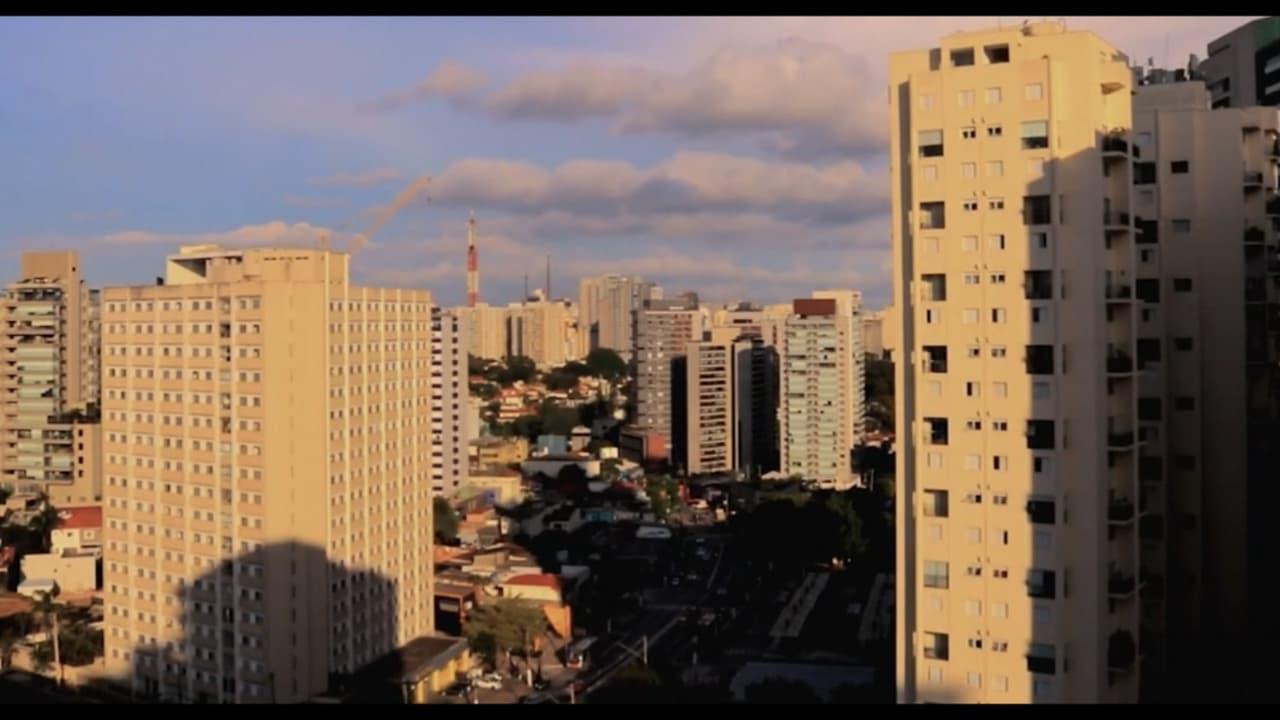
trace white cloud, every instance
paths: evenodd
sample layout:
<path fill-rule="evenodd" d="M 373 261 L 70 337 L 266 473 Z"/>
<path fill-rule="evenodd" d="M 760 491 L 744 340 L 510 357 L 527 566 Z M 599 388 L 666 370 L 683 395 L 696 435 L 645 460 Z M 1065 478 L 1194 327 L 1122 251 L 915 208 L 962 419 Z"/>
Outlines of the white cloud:
<path fill-rule="evenodd" d="M 791 163 L 769 163 L 753 158 L 716 153 L 679 152 L 654 166 L 641 169 L 626 163 L 574 159 L 549 170 L 529 163 L 492 159 L 466 159 L 449 166 L 432 180 L 430 194 L 433 203 L 461 207 L 490 207 L 525 213 L 545 214 L 557 211 L 578 215 L 614 217 L 756 212 L 798 222 L 817 224 L 840 224 L 877 214 L 887 209 L 886 179 L 868 174 L 858 163 L 850 161 L 822 167 Z"/>
<path fill-rule="evenodd" d="M 245 247 L 266 246 L 285 247 L 314 246 L 321 237 L 330 237 L 331 247 L 338 248 L 346 238 L 338 235 L 326 228 L 314 226 L 304 222 L 289 224 L 279 219 L 258 225 L 247 225 L 227 231 L 189 234 L 142 231 L 126 231 L 108 234 L 95 239 L 92 244 L 107 246 L 130 246 L 204 244 L 218 244 L 228 247 Z"/>
<path fill-rule="evenodd" d="M 385 167 L 356 172 L 340 171 L 326 177 L 312 178 L 308 180 L 309 184 L 320 186 L 361 187 L 370 187 L 398 182 L 405 178 L 404 173 L 396 169 Z"/>
<path fill-rule="evenodd" d="M 414 87 L 404 90 L 388 93 L 373 100 L 360 104 L 359 109 L 372 112 L 386 112 L 434 97 L 462 98 L 484 86 L 488 80 L 483 73 L 467 67 L 451 59 L 445 59 L 430 73 Z"/>

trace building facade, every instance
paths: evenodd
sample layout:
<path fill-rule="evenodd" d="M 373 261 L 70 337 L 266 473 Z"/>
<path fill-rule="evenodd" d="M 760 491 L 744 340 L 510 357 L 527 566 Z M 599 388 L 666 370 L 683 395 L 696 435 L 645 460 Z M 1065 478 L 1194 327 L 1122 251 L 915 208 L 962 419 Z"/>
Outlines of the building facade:
<path fill-rule="evenodd" d="M 539 369 L 547 369 L 560 366 L 568 361 L 577 359 L 577 339 L 574 309 L 569 301 L 545 300 L 540 291 L 537 297 L 523 303 L 513 303 L 507 309 L 507 331 L 508 345 L 507 356 L 524 356 L 533 360 Z"/>
<path fill-rule="evenodd" d="M 900 313 L 895 377 L 897 392 L 897 684 L 901 702 L 1133 702 L 1139 690 L 1140 543 L 1134 523 L 1118 522 L 1138 502 L 1136 337 L 1134 228 L 1130 208 L 1131 159 L 1127 149 L 1133 79 L 1126 57 L 1090 32 L 1068 32 L 1062 23 L 1030 23 L 1019 28 L 949 34 L 934 48 L 890 55 L 891 195 L 895 306 Z"/>
<path fill-rule="evenodd" d="M 1276 438 L 1280 436 L 1280 379 L 1277 375 L 1280 329 L 1280 264 L 1277 235 L 1280 225 L 1280 200 L 1276 196 L 1280 112 L 1273 107 L 1229 106 L 1211 111 L 1212 95 L 1200 81 L 1143 85 L 1134 94 L 1134 207 L 1138 258 L 1135 294 L 1141 304 L 1137 362 L 1141 369 L 1139 402 L 1142 564 L 1147 579 L 1143 589 L 1143 681 L 1167 679 L 1159 699 L 1260 698 L 1264 671 L 1230 649 L 1277 635 L 1269 604 L 1275 588 L 1269 555 L 1274 543 L 1268 509 L 1275 501 Z M 1233 249 L 1226 241 L 1238 237 L 1243 241 Z M 1218 658 L 1208 668 L 1202 658 Z"/>
<path fill-rule="evenodd" d="M 853 485 L 852 454 L 860 434 L 863 390 L 855 369 L 861 362 L 860 326 L 847 298 L 816 297 L 794 300 L 792 313 L 785 321 L 780 370 L 780 471 L 789 476 L 796 475 L 824 486 L 845 489 Z"/>
<path fill-rule="evenodd" d="M 53 505 L 93 502 L 101 498 L 96 418 L 98 399 L 97 367 L 98 339 L 96 292 L 89 291 L 81 278 L 79 255 L 71 251 L 22 253 L 19 265 L 20 278 L 6 287 L 0 300 L 0 356 L 4 357 L 0 382 L 0 484 L 19 490 L 35 490 L 47 493 Z"/>
<path fill-rule="evenodd" d="M 579 355 L 585 358 L 593 349 L 606 348 L 616 351 L 624 360 L 631 361 L 635 334 L 636 314 L 643 309 L 646 301 L 661 298 L 655 286 L 636 276 L 604 275 L 582 278 L 579 287 L 578 321 Z"/>
<path fill-rule="evenodd" d="M 240 250 L 190 245 L 168 258 L 162 285 L 105 288 L 102 293 L 103 365 L 105 646 L 107 669 L 139 695 L 187 702 L 299 702 L 325 690 L 331 677 L 349 674 L 375 658 L 432 630 L 432 402 L 431 389 L 432 299 L 426 291 L 366 288 L 349 285 L 349 255 L 323 250 L 265 248 Z"/>
<path fill-rule="evenodd" d="M 470 411 L 467 348 L 469 344 L 469 334 L 465 314 L 433 306 L 432 312 L 431 365 L 431 420 L 436 424 L 433 430 L 431 472 L 433 492 L 443 495 L 451 495 L 466 479 L 469 465 L 467 453 L 472 431 L 469 426 L 474 420 Z"/>
<path fill-rule="evenodd" d="M 1270 17 L 1253 21 L 1209 43 L 1208 56 L 1198 68 L 1211 95 L 1212 108 L 1280 105 L 1280 17 Z"/>
<path fill-rule="evenodd" d="M 644 430 L 656 433 L 666 447 L 671 448 L 673 441 L 684 437 L 685 413 L 684 382 L 674 382 L 674 378 L 681 378 L 677 364 L 685 355 L 688 343 L 702 340 L 697 295 L 687 294 L 674 300 L 650 300 L 637 316 L 634 358 L 636 369 L 635 391 L 636 411 L 635 425 Z M 676 452 L 670 456 L 674 459 L 680 455 Z"/>

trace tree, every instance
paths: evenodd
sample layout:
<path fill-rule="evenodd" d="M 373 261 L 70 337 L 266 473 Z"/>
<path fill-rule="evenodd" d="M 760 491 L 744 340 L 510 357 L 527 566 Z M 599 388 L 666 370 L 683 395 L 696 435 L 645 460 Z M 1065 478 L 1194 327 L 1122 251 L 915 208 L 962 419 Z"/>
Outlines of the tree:
<path fill-rule="evenodd" d="M 526 415 L 516 418 L 511 424 L 511 434 L 515 436 L 528 438 L 533 443 L 539 435 L 544 434 L 543 429 L 543 421 L 540 416 Z"/>
<path fill-rule="evenodd" d="M 480 375 L 484 373 L 491 361 L 478 357 L 474 355 L 468 354 L 468 375 Z"/>
<path fill-rule="evenodd" d="M 656 517 L 660 520 L 665 519 L 680 501 L 679 496 L 679 483 L 668 475 L 662 474 L 656 474 L 646 478 L 645 485 L 646 493 L 650 499 L 650 507 Z"/>
<path fill-rule="evenodd" d="M 801 682 L 784 678 L 770 677 L 746 687 L 744 694 L 746 702 L 754 704 L 783 704 L 787 705 L 810 704 L 820 704 L 820 699 L 810 686 Z"/>
<path fill-rule="evenodd" d="M 506 362 L 506 383 L 523 382 L 527 382 L 533 379 L 537 373 L 536 363 L 531 359 L 525 356 L 510 356 Z"/>
<path fill-rule="evenodd" d="M 544 375 L 544 383 L 549 390 L 560 391 L 566 391 L 576 387 L 578 383 L 578 377 L 561 370 L 554 370 Z"/>
<path fill-rule="evenodd" d="M 591 375 L 591 369 L 584 363 L 577 361 L 568 361 L 559 371 L 576 377 L 582 377 Z"/>
<path fill-rule="evenodd" d="M 433 515 L 435 538 L 439 541 L 446 543 L 452 543 L 457 539 L 459 528 L 459 519 L 457 514 L 445 498 L 437 496 L 433 500 Z"/>
<path fill-rule="evenodd" d="M 496 384 L 488 382 L 482 383 L 471 383 L 469 386 L 470 395 L 487 401 L 493 399 L 499 394 L 500 390 Z"/>
<path fill-rule="evenodd" d="M 56 598 L 60 593 L 60 588 L 55 584 L 52 590 L 41 592 L 34 603 L 33 610 L 40 621 L 41 625 L 49 629 L 52 639 L 52 660 L 57 673 L 57 682 L 60 687 L 63 683 L 63 669 L 61 660 L 59 614 L 65 607 L 61 604 L 56 602 Z"/>
<path fill-rule="evenodd" d="M 590 370 L 592 374 L 613 383 L 627 376 L 629 368 L 625 360 L 613 350 L 608 348 L 598 348 L 590 351 L 586 359 L 586 365 Z"/>
<path fill-rule="evenodd" d="M 509 665 L 511 662 L 511 651 L 516 650 L 524 651 L 526 658 L 530 657 L 537 641 L 545 632 L 547 625 L 546 617 L 538 605 L 530 601 L 512 598 L 501 598 L 493 602 L 477 606 L 470 614 L 463 630 L 473 650 L 486 656 L 492 666 L 497 667 L 497 659 L 505 653 Z"/>

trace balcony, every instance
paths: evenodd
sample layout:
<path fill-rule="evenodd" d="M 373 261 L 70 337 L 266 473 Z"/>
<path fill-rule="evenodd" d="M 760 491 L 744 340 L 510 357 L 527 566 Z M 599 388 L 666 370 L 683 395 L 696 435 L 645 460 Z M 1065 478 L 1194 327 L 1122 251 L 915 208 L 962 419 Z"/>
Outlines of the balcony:
<path fill-rule="evenodd" d="M 1124 159 L 1128 157 L 1129 145 L 1121 133 L 1115 133 L 1104 137 L 1102 146 L 1102 150 L 1104 158 L 1111 158 Z"/>
<path fill-rule="evenodd" d="M 1107 587 L 1108 597 L 1111 599 L 1126 599 L 1132 597 L 1137 592 L 1138 584 L 1134 576 L 1116 570 L 1112 570 L 1108 579 Z"/>
<path fill-rule="evenodd" d="M 1132 300 L 1133 290 L 1131 285 L 1124 283 L 1107 283 L 1105 290 L 1105 298 L 1110 303 L 1123 303 Z"/>
<path fill-rule="evenodd" d="M 1133 668 L 1137 658 L 1137 648 L 1131 633 L 1126 630 L 1118 630 L 1113 632 L 1108 641 L 1107 658 L 1108 670 L 1112 672 L 1127 672 Z"/>
<path fill-rule="evenodd" d="M 1129 525 L 1133 523 L 1135 516 L 1135 507 L 1131 500 L 1122 499 L 1112 499 L 1109 504 L 1108 511 L 1108 522 L 1112 525 Z"/>
<path fill-rule="evenodd" d="M 1245 188 L 1248 189 L 1259 189 L 1262 187 L 1263 177 L 1263 173 L 1260 171 L 1244 171 L 1242 180 Z"/>
<path fill-rule="evenodd" d="M 1130 449 L 1134 447 L 1136 440 L 1136 436 L 1134 431 L 1109 431 L 1107 437 L 1108 443 L 1108 447 L 1112 449 Z"/>
<path fill-rule="evenodd" d="M 1266 236 L 1263 229 L 1255 226 L 1245 229 L 1243 236 L 1243 242 L 1246 244 L 1261 244 L 1265 242 Z"/>
<path fill-rule="evenodd" d="M 1266 212 L 1270 215 L 1280 215 L 1280 196 L 1274 195 L 1266 201 Z"/>
<path fill-rule="evenodd" d="M 1052 675 L 1056 673 L 1056 657 L 1037 655 L 1029 653 L 1026 655 L 1027 671 L 1031 673 Z"/>
<path fill-rule="evenodd" d="M 1127 212 L 1104 209 L 1103 214 L 1103 223 L 1108 231 L 1114 231 L 1127 230 L 1129 226 L 1130 216 Z"/>
<path fill-rule="evenodd" d="M 1106 362 L 1107 373 L 1111 375 L 1122 375 L 1131 374 L 1134 369 L 1134 363 L 1132 358 L 1129 354 L 1122 351 L 1112 350 L 1108 355 Z"/>
<path fill-rule="evenodd" d="M 1052 271 L 1029 271 L 1024 273 L 1024 299 L 1039 300 L 1049 300 L 1053 299 Z"/>

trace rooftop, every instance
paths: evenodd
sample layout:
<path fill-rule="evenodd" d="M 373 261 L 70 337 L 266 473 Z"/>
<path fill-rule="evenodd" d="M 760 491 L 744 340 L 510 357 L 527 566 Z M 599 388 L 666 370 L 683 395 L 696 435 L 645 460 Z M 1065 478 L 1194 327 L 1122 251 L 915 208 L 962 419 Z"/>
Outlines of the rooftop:
<path fill-rule="evenodd" d="M 466 639 L 443 636 L 424 636 L 413 640 L 404 646 L 392 651 L 358 671 L 355 678 L 355 683 L 394 683 L 399 684 L 418 681 L 467 650 Z"/>
<path fill-rule="evenodd" d="M 76 506 L 74 507 L 65 507 L 57 511 L 58 521 L 54 529 L 66 530 L 95 528 L 102 528 L 102 517 L 103 513 L 101 506 Z"/>

